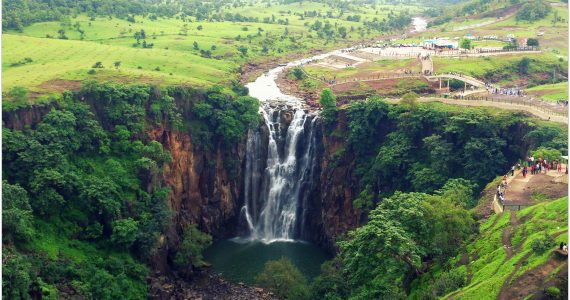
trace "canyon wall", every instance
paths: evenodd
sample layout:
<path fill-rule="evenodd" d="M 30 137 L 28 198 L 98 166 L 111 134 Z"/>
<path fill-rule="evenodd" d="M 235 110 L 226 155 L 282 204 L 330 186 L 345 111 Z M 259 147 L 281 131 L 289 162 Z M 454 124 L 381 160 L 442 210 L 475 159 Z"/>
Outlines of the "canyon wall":
<path fill-rule="evenodd" d="M 209 233 L 216 239 L 230 238 L 245 231 L 239 219 L 244 200 L 244 172 L 245 168 L 247 136 L 243 137 L 239 143 L 231 145 L 224 144 L 220 141 L 214 141 L 211 147 L 205 148 L 192 141 L 192 133 L 188 130 L 173 131 L 167 124 L 151 124 L 146 130 L 148 139 L 160 142 L 173 158 L 164 167 L 161 175 L 146 179 L 149 189 L 156 184 L 169 187 L 172 191 L 168 198 L 168 204 L 173 213 L 173 219 L 167 230 L 160 239 L 157 253 L 152 263 L 155 268 L 162 271 L 168 270 L 168 265 L 180 242 L 183 228 L 191 224 L 196 224 L 200 230 Z M 312 177 L 301 189 L 304 210 L 299 212 L 299 237 L 314 242 L 333 253 L 335 239 L 348 230 L 357 226 L 360 220 L 360 213 L 352 209 L 352 201 L 358 194 L 359 189 L 354 170 L 354 160 L 346 154 L 333 164 L 332 160 L 337 150 L 343 147 L 344 138 L 326 135 L 320 119 L 317 119 L 316 138 L 299 145 L 306 148 L 308 142 L 313 142 L 316 152 L 314 166 L 310 173 Z M 41 106 L 33 106 L 3 113 L 4 127 L 19 130 L 35 126 L 56 104 Z M 191 121 L 191 104 L 188 100 L 176 99 L 176 103 L 182 112 L 183 121 Z M 81 99 L 89 103 L 95 115 L 105 128 L 105 120 L 100 117 L 104 108 L 96 102 L 85 99 Z M 291 122 L 292 111 L 284 111 L 282 114 L 281 129 L 286 131 Z M 337 125 L 343 132 L 346 128 L 345 115 L 340 112 Z M 259 125 L 263 140 L 267 141 L 269 133 L 263 121 Z M 258 152 L 267 153 L 266 145 Z M 266 161 L 265 155 L 258 160 Z"/>

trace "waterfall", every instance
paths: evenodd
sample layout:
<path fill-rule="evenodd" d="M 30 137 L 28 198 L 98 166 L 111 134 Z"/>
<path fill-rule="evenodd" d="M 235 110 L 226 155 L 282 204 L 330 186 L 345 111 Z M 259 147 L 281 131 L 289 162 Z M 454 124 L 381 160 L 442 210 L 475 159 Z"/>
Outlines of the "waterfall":
<path fill-rule="evenodd" d="M 308 114 L 301 108 L 274 108 L 267 104 L 261 112 L 264 118 L 265 128 L 251 129 L 248 133 L 247 138 L 244 189 L 244 205 L 241 211 L 241 218 L 249 230 L 249 238 L 266 242 L 289 240 L 299 238 L 305 223 L 307 204 L 306 187 L 311 185 L 314 174 L 315 154 L 315 139 L 314 130 L 316 118 Z M 291 124 L 285 126 L 289 118 Z"/>

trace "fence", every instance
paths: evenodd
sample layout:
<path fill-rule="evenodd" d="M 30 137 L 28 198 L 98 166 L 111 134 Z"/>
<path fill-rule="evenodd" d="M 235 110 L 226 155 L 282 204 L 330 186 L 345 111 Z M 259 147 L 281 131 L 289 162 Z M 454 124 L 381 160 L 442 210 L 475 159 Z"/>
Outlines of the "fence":
<path fill-rule="evenodd" d="M 359 77 L 355 77 L 339 79 L 323 80 L 332 85 L 337 85 L 347 83 L 365 81 L 381 80 L 388 79 L 392 79 L 415 78 L 420 78 L 424 76 L 419 72 L 417 73 L 411 73 L 405 74 L 407 73 L 397 74 L 382 74 L 373 76 Z"/>
<path fill-rule="evenodd" d="M 455 100 L 474 101 L 484 101 L 498 103 L 504 103 L 508 105 L 513 105 L 528 106 L 550 115 L 560 116 L 568 118 L 568 111 L 566 106 L 562 105 L 554 105 L 538 100 L 512 97 L 506 98 L 500 98 L 485 96 L 467 96 L 463 97 L 459 96 L 455 96 L 447 98 L 443 98 L 440 96 L 431 95 L 433 96 L 423 98 L 438 100 L 439 99 Z M 374 95 L 369 93 L 367 94 L 337 96 L 337 104 L 342 105 L 347 104 L 352 101 L 360 101 L 365 100 Z"/>
<path fill-rule="evenodd" d="M 566 105 L 554 105 L 543 101 L 537 100 L 533 98 L 517 97 L 500 98 L 496 97 L 482 96 L 467 96 L 463 97 L 455 95 L 449 99 L 461 100 L 465 100 L 484 101 L 509 104 L 514 105 L 528 106 L 535 108 L 539 110 L 548 114 L 557 115 L 561 116 L 568 117 L 568 111 Z"/>

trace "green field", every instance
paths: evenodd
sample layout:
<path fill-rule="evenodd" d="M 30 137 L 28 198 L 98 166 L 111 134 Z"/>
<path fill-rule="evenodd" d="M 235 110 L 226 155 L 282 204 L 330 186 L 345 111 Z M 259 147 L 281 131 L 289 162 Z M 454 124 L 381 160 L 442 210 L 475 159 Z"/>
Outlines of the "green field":
<path fill-rule="evenodd" d="M 247 62 L 271 59 L 297 53 L 304 53 L 314 49 L 328 49 L 350 44 L 357 40 L 381 35 L 378 31 L 364 29 L 364 22 L 386 17 L 389 11 L 385 5 L 366 5 L 355 7 L 341 13 L 339 9 L 321 3 L 303 2 L 292 4 L 281 4 L 268 7 L 261 3 L 236 7 L 221 7 L 220 14 L 229 13 L 258 18 L 258 22 L 197 21 L 191 17 L 185 21 L 180 18 L 158 18 L 154 21 L 148 17 L 135 16 L 135 22 L 109 17 L 90 17 L 83 15 L 68 18 L 60 22 L 48 22 L 36 23 L 23 28 L 22 32 L 8 31 L 2 36 L 3 48 L 2 60 L 3 84 L 2 92 L 6 92 L 17 85 L 31 90 L 31 96 L 64 90 L 70 86 L 76 86 L 73 82 L 87 79 L 112 80 L 127 82 L 142 82 L 201 86 L 219 83 L 225 84 L 239 78 L 239 67 Z M 342 26 L 348 30 L 344 39 L 339 34 L 332 37 L 318 36 L 322 34 L 309 27 L 318 20 L 323 23 L 329 22 L 335 32 Z M 396 8 L 392 6 L 393 11 L 405 10 L 415 13 L 421 9 L 414 6 L 403 6 Z M 134 35 L 143 29 L 146 37 L 137 43 Z M 357 15 L 361 16 L 360 22 L 346 21 L 348 15 Z M 305 11 L 319 12 L 322 16 L 308 17 L 302 16 Z M 143 40 L 154 46 L 150 49 L 141 47 Z M 103 68 L 91 68 L 97 62 L 101 62 Z M 60 30 L 64 30 L 65 39 L 60 39 Z M 276 19 L 266 24 L 266 17 Z M 114 62 L 121 62 L 117 69 Z"/>
<path fill-rule="evenodd" d="M 538 96 L 542 99 L 546 101 L 550 101 L 555 102 L 559 100 L 568 100 L 568 82 L 559 82 L 561 83 L 541 85 L 527 89 L 527 92 Z"/>
<path fill-rule="evenodd" d="M 335 69 L 313 64 L 304 67 L 304 70 L 310 75 L 316 77 L 324 76 L 327 78 L 331 78 L 335 76 L 338 78 L 348 78 L 356 76 L 367 76 L 374 73 L 387 73 L 402 72 L 403 69 L 409 69 L 415 72 L 421 71 L 421 66 L 417 59 L 385 59 L 371 62 L 370 62 L 354 67 L 350 67 L 342 69 Z"/>

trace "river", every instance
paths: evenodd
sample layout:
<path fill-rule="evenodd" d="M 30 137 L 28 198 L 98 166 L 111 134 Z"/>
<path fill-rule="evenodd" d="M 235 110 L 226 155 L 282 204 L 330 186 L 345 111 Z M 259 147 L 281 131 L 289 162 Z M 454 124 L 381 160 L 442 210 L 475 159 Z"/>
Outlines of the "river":
<path fill-rule="evenodd" d="M 311 57 L 297 60 L 270 70 L 247 85 L 250 95 L 259 99 L 261 103 L 260 113 L 264 118 L 264 128 L 253 129 L 248 132 L 244 181 L 244 204 L 240 213 L 240 223 L 249 231 L 243 236 L 228 240 L 218 241 L 205 251 L 205 259 L 211 263 L 214 269 L 228 279 L 237 282 L 254 283 L 254 277 L 260 272 L 267 261 L 278 259 L 283 256 L 288 257 L 309 280 L 319 274 L 320 266 L 329 256 L 320 248 L 312 244 L 301 240 L 307 215 L 307 188 L 313 186 L 313 178 L 320 176 L 314 173 L 314 167 L 318 160 L 315 153 L 316 138 L 314 128 L 319 114 L 305 109 L 303 100 L 294 96 L 283 93 L 278 86 L 276 80 L 278 76 L 284 69 L 301 65 L 333 55 L 360 48 L 361 44 L 349 48 L 336 50 Z M 425 20 L 419 17 L 413 19 L 411 33 L 425 31 L 427 24 Z M 290 123 L 284 122 L 286 115 L 292 116 Z"/>

